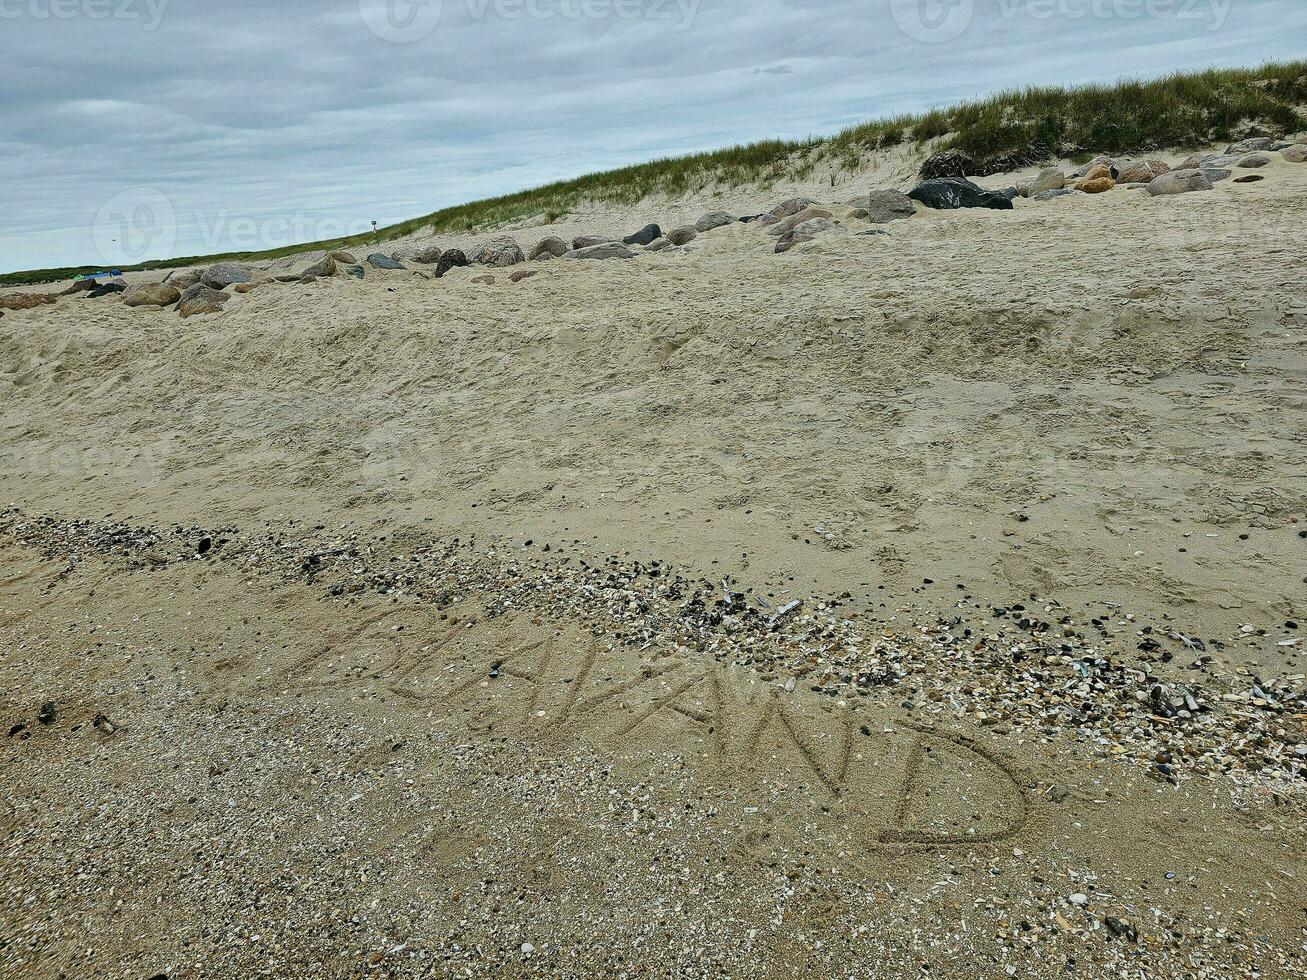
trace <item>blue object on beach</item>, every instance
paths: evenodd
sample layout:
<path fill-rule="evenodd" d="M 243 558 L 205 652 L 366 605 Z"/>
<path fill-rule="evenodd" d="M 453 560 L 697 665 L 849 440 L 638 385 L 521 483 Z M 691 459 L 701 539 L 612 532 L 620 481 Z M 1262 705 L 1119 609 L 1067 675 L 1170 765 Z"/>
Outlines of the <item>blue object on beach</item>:
<path fill-rule="evenodd" d="M 75 277 L 74 281 L 90 279 L 96 279 L 108 277 L 117 277 L 122 275 L 121 270 L 109 270 L 111 271 L 100 272 L 92 274 L 83 274 Z"/>

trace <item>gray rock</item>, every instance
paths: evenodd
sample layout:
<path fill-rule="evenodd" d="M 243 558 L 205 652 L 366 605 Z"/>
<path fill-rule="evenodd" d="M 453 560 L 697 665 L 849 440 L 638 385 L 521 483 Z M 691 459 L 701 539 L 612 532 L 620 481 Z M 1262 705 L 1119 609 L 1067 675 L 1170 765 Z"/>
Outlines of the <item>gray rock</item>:
<path fill-rule="evenodd" d="M 775 248 L 776 253 L 781 254 L 800 244 L 814 240 L 819 235 L 842 229 L 827 217 L 812 217 L 797 224 L 787 233 L 782 235 Z M 819 209 L 808 209 L 810 211 Z"/>
<path fill-rule="evenodd" d="M 1226 155 L 1242 155 L 1258 151 L 1265 151 L 1274 149 L 1277 141 L 1268 137 L 1253 137 L 1234 144 L 1226 150 Z"/>
<path fill-rule="evenodd" d="M 882 229 L 870 229 L 855 233 L 855 237 L 874 236 L 887 236 L 888 232 Z"/>
<path fill-rule="evenodd" d="M 737 219 L 728 213 L 720 211 L 704 214 L 694 225 L 697 232 L 704 233 L 719 227 L 734 223 Z"/>
<path fill-rule="evenodd" d="M 1307 145 L 1295 145 L 1289 147 L 1282 151 L 1282 157 L 1287 161 L 1293 163 L 1307 163 Z"/>
<path fill-rule="evenodd" d="M 1243 169 L 1258 169 L 1270 165 L 1272 161 L 1271 157 L 1265 153 L 1252 153 L 1243 157 L 1237 162 L 1236 167 Z"/>
<path fill-rule="evenodd" d="M 502 236 L 494 239 L 479 247 L 473 255 L 469 257 L 472 262 L 494 268 L 502 268 L 514 265 L 525 261 L 525 256 L 517 242 L 512 237 Z"/>
<path fill-rule="evenodd" d="M 365 270 L 363 266 L 359 264 L 355 264 L 343 267 L 345 274 L 361 280 L 365 278 Z"/>
<path fill-rule="evenodd" d="M 198 283 L 191 286 L 180 295 L 178 306 L 179 313 L 183 318 L 195 315 L 220 312 L 224 304 L 231 298 L 230 294 L 202 283 Z"/>
<path fill-rule="evenodd" d="M 916 213 L 915 203 L 904 192 L 894 189 L 883 189 L 870 192 L 867 207 L 867 220 L 873 223 L 887 223 L 897 220 L 914 217 Z"/>
<path fill-rule="evenodd" d="M 431 243 L 417 249 L 412 256 L 413 261 L 420 264 L 430 265 L 434 265 L 438 263 L 443 251 L 436 243 Z"/>
<path fill-rule="evenodd" d="M 548 236 L 535 245 L 529 255 L 529 259 L 533 261 L 549 260 L 560 257 L 568 251 L 567 243 L 557 236 Z"/>
<path fill-rule="evenodd" d="M 183 292 L 191 286 L 199 282 L 202 274 L 202 270 L 191 269 L 178 273 L 170 273 L 163 281 L 164 284 L 173 286 Z"/>
<path fill-rule="evenodd" d="M 1065 189 L 1066 185 L 1066 179 L 1060 168 L 1053 167 L 1043 169 L 1031 183 L 1029 196 L 1033 199 L 1047 199 L 1037 197 L 1049 191 Z"/>
<path fill-rule="evenodd" d="M 1107 166 L 1110 170 L 1114 165 L 1115 161 L 1113 157 L 1105 155 L 1098 155 L 1072 172 L 1071 177 L 1077 180 L 1083 177 L 1096 167 L 1100 165 Z"/>
<path fill-rule="evenodd" d="M 669 243 L 675 246 L 681 246 L 693 241 L 697 238 L 697 233 L 693 227 L 689 226 L 683 226 L 668 232 L 665 236 Z"/>
<path fill-rule="evenodd" d="M 631 258 L 635 257 L 635 253 L 623 243 L 617 242 L 607 242 L 567 252 L 562 258 L 579 260 L 590 259 Z"/>
<path fill-rule="evenodd" d="M 356 265 L 358 261 L 353 254 L 345 251 L 337 250 L 339 251 L 332 251 L 327 257 L 339 264 L 346 265 Z"/>
<path fill-rule="evenodd" d="M 181 291 L 173 285 L 158 283 L 145 283 L 129 287 L 123 295 L 123 304 L 130 307 L 150 306 L 157 307 L 163 307 L 171 305 L 179 301 L 181 297 Z"/>
<path fill-rule="evenodd" d="M 1151 196 L 1171 195 L 1212 189 L 1212 182 L 1203 171 L 1195 169 L 1180 169 L 1161 175 L 1149 183 L 1147 189 Z"/>
<path fill-rule="evenodd" d="M 658 252 L 673 247 L 670 241 L 665 238 L 660 238 L 646 246 L 646 251 L 651 252 Z"/>
<path fill-rule="evenodd" d="M 815 206 L 811 206 L 803 211 L 790 215 L 767 229 L 769 235 L 780 236 L 787 235 L 799 225 L 815 218 L 823 218 L 828 219 L 832 217 L 831 212 Z"/>
<path fill-rule="evenodd" d="M 1031 200 L 1038 201 L 1047 201 L 1077 193 L 1074 188 L 1057 188 L 1048 190 L 1032 195 Z"/>
<path fill-rule="evenodd" d="M 1169 165 L 1157 160 L 1134 160 L 1122 162 L 1117 171 L 1116 180 L 1118 184 L 1148 184 L 1157 177 L 1170 171 Z"/>
<path fill-rule="evenodd" d="M 312 276 L 316 278 L 320 278 L 329 277 L 335 275 L 337 268 L 337 263 L 331 256 L 327 256 L 305 270 L 302 276 Z"/>
<path fill-rule="evenodd" d="M 623 243 L 627 245 L 646 245 L 662 236 L 661 228 L 656 224 L 648 224 L 639 231 L 623 239 Z"/>
<path fill-rule="evenodd" d="M 1213 185 L 1228 179 L 1233 175 L 1231 169 L 1218 169 L 1209 167 L 1205 165 L 1201 169 L 1201 171 Z"/>
<path fill-rule="evenodd" d="M 589 235 L 591 236 L 580 236 L 573 239 L 572 246 L 573 251 L 599 244 L 603 244 L 613 240 L 603 236 Z"/>
<path fill-rule="evenodd" d="M 847 214 L 850 219 L 867 220 L 870 216 L 870 211 L 866 208 L 860 207 L 856 207 Z"/>
<path fill-rule="evenodd" d="M 402 263 L 392 258 L 381 253 L 374 253 L 366 257 L 366 262 L 376 268 L 386 270 L 401 270 L 405 269 Z"/>
<path fill-rule="evenodd" d="M 250 267 L 234 263 L 223 262 L 212 265 L 204 270 L 200 275 L 199 282 L 215 290 L 220 290 L 236 283 L 253 281 L 253 271 Z"/>
<path fill-rule="evenodd" d="M 805 197 L 797 197 L 786 200 L 771 210 L 770 215 L 777 219 L 782 219 L 798 213 L 814 206 L 817 202 Z"/>

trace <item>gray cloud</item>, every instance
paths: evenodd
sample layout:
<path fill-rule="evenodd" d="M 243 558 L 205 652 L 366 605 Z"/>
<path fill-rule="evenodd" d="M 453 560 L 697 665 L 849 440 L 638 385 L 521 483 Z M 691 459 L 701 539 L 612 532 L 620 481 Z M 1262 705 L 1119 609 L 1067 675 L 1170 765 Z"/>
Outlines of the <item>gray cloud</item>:
<path fill-rule="evenodd" d="M 411 43 L 391 43 L 366 25 L 397 3 L 380 33 L 403 29 L 406 0 L 226 1 L 147 0 L 0 0 L 6 88 L 0 111 L 0 185 L 3 189 L 0 271 L 105 260 L 105 214 L 132 208 L 133 194 L 158 192 L 176 215 L 176 233 L 151 243 L 174 254 L 272 246 L 411 217 L 453 203 L 654 157 L 764 138 L 821 135 L 863 118 L 908 111 L 1027 83 L 1067 83 L 1296 57 L 1307 32 L 1307 5 L 1298 0 L 1051 0 L 1022 0 L 550 0 L 449 0 L 416 10 L 413 26 L 426 30 L 438 8 L 433 30 Z M 931 15 L 971 8 L 971 16 L 956 37 L 939 39 Z"/>

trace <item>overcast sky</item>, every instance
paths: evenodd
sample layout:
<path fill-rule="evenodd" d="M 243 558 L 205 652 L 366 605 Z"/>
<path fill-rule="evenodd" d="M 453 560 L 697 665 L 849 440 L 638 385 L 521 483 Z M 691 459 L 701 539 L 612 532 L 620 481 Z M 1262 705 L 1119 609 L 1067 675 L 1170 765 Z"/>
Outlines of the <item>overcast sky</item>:
<path fill-rule="evenodd" d="M 0 0 L 0 271 L 85 263 L 98 264 L 288 244 L 362 230 L 372 218 L 385 225 L 456 203 L 631 162 L 764 138 L 828 134 L 855 122 L 1031 83 L 1072 83 L 1301 57 L 1307 37 L 1307 2 L 1298 0 L 233 0 Z"/>

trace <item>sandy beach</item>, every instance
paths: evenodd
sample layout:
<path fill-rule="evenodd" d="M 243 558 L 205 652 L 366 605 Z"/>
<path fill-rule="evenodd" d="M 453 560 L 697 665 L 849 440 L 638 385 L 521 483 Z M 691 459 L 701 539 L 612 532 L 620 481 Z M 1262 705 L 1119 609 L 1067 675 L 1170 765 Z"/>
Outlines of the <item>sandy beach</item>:
<path fill-rule="evenodd" d="M 874 188 L 910 186 L 917 159 L 887 153 L 854 174 L 581 211 L 559 221 L 435 239 L 446 249 L 509 234 L 527 251 L 545 235 L 623 237 L 652 221 L 671 229 L 715 210 L 750 216 L 801 194 L 829 209 L 841 228 L 782 254 L 758 222 L 725 224 L 681 247 L 628 259 L 456 268 L 438 280 L 426 266 L 261 286 L 203 317 L 76 296 L 0 318 L 0 812 L 0 976 L 133 977 L 1288 977 L 1302 975 L 1307 898 L 1307 660 L 1307 166 L 1275 158 L 1258 181 L 1168 197 L 1123 188 L 994 210 L 929 211 L 876 227 L 850 215 Z M 303 270 L 319 253 L 263 267 L 270 276 Z M 1031 178 L 1037 169 L 981 179 L 991 189 Z"/>

